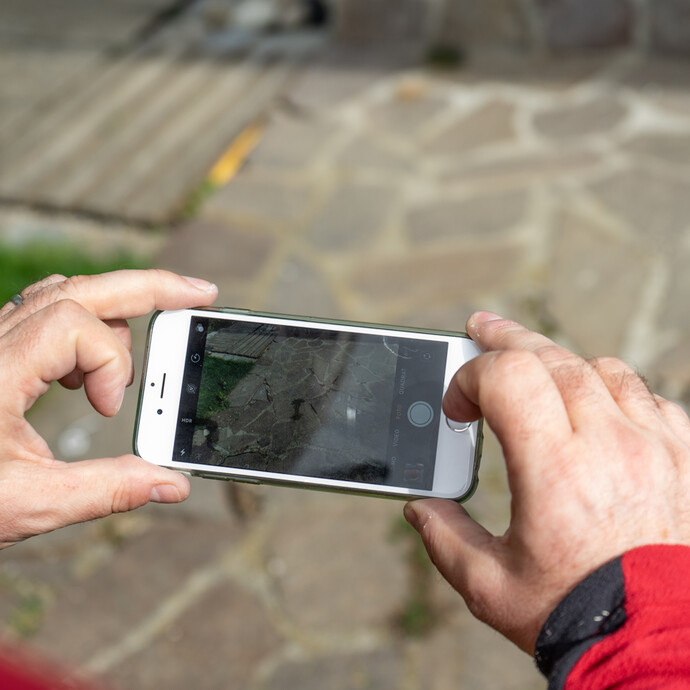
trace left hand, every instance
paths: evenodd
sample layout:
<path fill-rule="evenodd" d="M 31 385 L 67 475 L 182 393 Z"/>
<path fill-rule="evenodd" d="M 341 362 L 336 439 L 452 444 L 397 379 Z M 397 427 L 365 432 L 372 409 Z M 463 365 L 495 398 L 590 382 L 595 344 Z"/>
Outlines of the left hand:
<path fill-rule="evenodd" d="M 104 416 L 115 416 L 133 379 L 130 332 L 125 319 L 143 315 L 155 309 L 178 309 L 210 305 L 217 295 L 217 287 L 205 281 L 185 278 L 163 271 L 120 271 L 99 275 L 68 278 L 56 274 L 23 290 L 21 304 L 9 302 L 0 310 L 0 501 L 0 549 L 37 534 L 47 532 L 63 526 L 137 508 L 150 501 L 178 502 L 189 496 L 189 483 L 183 475 L 151 464 L 133 455 L 65 463 L 55 459 L 46 442 L 25 419 L 25 413 L 55 380 L 72 389 L 83 386 L 91 405 Z"/>

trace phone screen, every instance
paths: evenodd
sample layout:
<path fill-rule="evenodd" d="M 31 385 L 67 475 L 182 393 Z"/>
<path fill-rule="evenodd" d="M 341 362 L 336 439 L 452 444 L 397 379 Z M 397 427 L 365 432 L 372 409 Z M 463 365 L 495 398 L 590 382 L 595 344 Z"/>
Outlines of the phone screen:
<path fill-rule="evenodd" d="M 235 320 L 192 316 L 179 407 L 173 459 L 183 462 L 426 490 L 432 489 L 448 345 L 441 341 Z"/>

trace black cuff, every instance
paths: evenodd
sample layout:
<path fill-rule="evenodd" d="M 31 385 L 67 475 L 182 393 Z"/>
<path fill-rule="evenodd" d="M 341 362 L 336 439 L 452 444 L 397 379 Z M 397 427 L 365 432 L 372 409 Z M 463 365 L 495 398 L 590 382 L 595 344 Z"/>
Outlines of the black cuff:
<path fill-rule="evenodd" d="M 575 664 L 587 650 L 610 633 L 622 626 L 626 617 L 624 606 L 625 592 L 621 558 L 619 557 L 602 566 L 577 585 L 560 603 L 549 617 L 537 640 L 535 658 L 538 668 L 549 680 L 548 690 L 559 690 L 563 688 L 568 675 Z"/>

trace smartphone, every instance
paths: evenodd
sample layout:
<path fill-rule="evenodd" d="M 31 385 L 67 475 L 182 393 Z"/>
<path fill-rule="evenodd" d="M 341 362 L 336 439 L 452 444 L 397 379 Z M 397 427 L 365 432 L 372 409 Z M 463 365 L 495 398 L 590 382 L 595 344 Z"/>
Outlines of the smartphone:
<path fill-rule="evenodd" d="M 456 370 L 480 351 L 464 333 L 408 330 L 393 326 L 334 321 L 233 309 L 198 309 L 155 313 L 150 324 L 134 437 L 134 452 L 152 463 L 204 477 L 403 498 L 434 497 L 466 500 L 476 488 L 482 440 L 482 422 L 460 423 L 447 419 L 442 412 L 442 397 Z"/>

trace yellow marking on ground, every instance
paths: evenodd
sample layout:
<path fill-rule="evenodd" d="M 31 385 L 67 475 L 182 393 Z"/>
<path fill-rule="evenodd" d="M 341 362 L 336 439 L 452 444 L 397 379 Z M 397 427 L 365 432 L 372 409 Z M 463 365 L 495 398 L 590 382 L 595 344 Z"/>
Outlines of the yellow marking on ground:
<path fill-rule="evenodd" d="M 207 178 L 208 182 L 217 187 L 227 184 L 237 173 L 243 164 L 260 141 L 266 126 L 264 121 L 256 121 L 247 126 L 236 138 L 212 167 Z"/>

